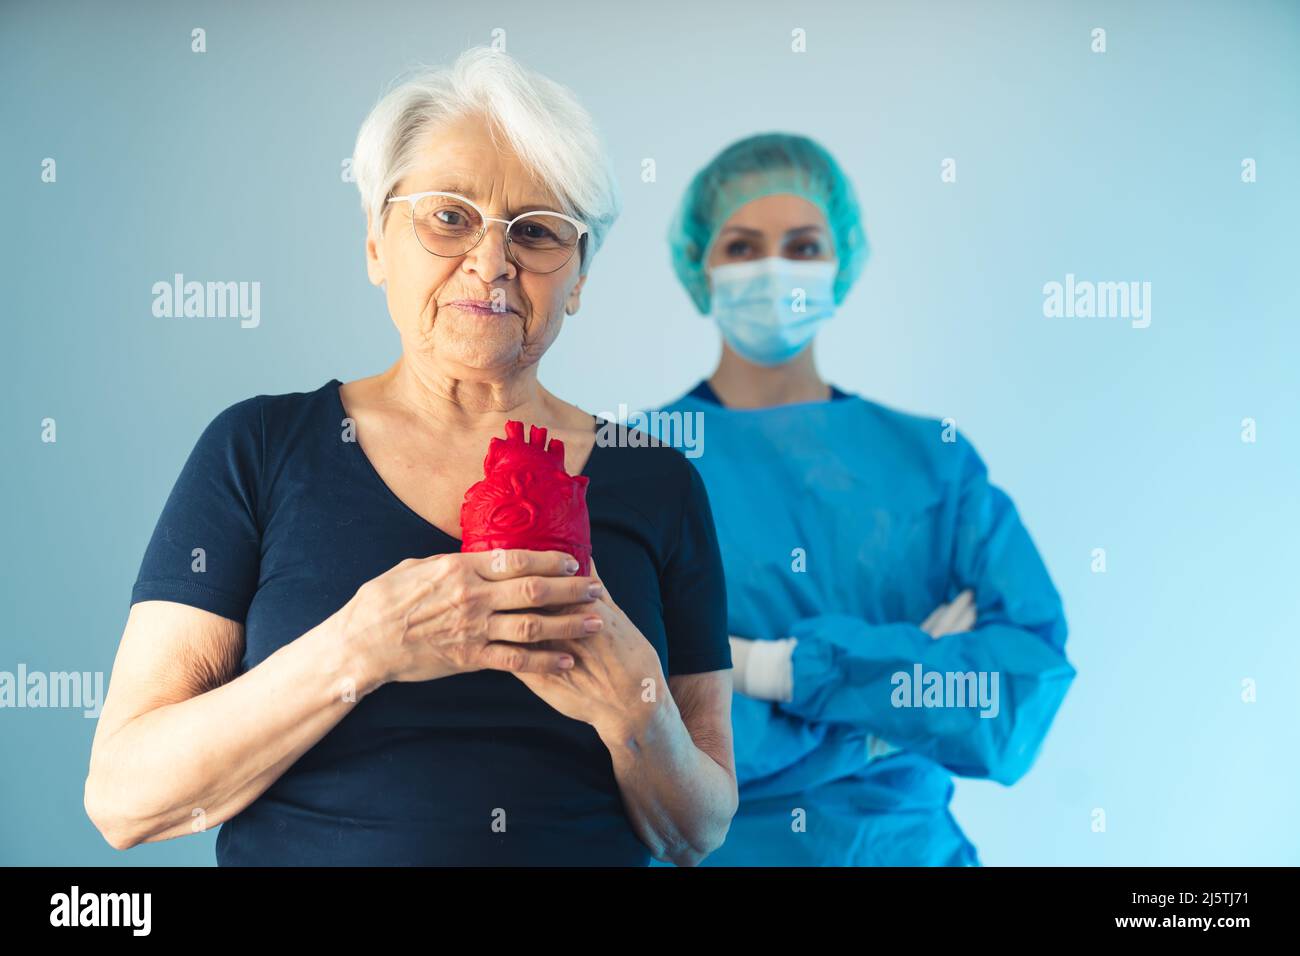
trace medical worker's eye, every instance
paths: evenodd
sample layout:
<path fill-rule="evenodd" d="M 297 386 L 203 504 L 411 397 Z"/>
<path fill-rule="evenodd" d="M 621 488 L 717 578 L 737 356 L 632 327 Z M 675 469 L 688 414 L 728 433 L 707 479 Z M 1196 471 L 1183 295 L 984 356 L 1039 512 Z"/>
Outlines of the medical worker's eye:
<path fill-rule="evenodd" d="M 737 259 L 753 257 L 754 252 L 754 248 L 752 243 L 744 239 L 734 239 L 724 247 L 724 251 L 728 258 Z"/>
<path fill-rule="evenodd" d="M 823 247 L 820 241 L 813 239 L 801 239 L 791 243 L 787 248 L 787 256 L 791 258 L 816 258 L 821 255 Z"/>

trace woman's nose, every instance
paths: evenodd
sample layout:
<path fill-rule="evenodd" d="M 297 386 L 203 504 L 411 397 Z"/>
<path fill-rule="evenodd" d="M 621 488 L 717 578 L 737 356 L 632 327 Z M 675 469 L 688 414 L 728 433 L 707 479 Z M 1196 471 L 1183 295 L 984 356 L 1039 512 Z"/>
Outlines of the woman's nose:
<path fill-rule="evenodd" d="M 465 256 L 464 267 L 473 271 L 486 283 L 512 277 L 516 271 L 516 266 L 509 258 L 506 251 L 505 224 L 492 221 L 487 223 L 487 229 L 481 240 Z"/>

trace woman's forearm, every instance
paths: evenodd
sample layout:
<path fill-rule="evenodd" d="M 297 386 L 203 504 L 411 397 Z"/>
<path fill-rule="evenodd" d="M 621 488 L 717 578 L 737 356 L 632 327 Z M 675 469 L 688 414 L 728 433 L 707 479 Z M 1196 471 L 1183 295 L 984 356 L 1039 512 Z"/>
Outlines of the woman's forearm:
<path fill-rule="evenodd" d="M 85 799 L 101 829 L 118 849 L 177 837 L 222 823 L 243 810 L 346 715 L 378 682 L 358 669 L 362 656 L 350 654 L 338 613 L 230 682 L 184 701 L 158 707 L 131 720 L 99 744 L 92 754 Z"/>
<path fill-rule="evenodd" d="M 723 843 L 738 804 L 733 775 L 694 742 L 671 695 L 665 695 L 646 712 L 646 720 L 639 725 L 599 731 L 610 753 L 627 814 L 641 840 L 648 846 L 656 859 L 686 866 L 695 865 Z"/>

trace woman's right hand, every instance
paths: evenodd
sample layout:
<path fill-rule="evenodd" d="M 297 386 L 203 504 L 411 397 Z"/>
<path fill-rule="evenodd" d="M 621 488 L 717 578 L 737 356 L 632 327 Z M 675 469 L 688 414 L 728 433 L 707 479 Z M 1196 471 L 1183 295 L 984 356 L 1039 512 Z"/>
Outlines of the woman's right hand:
<path fill-rule="evenodd" d="M 365 583 L 338 613 L 346 644 L 363 660 L 369 691 L 391 681 L 422 681 L 485 669 L 519 672 L 556 672 L 572 666 L 572 655 L 538 645 L 543 641 L 584 638 L 599 630 L 600 615 L 577 608 L 549 612 L 545 609 L 592 602 L 591 586 L 600 587 L 593 577 L 574 577 L 578 562 L 563 552 L 499 549 L 489 552 L 439 554 L 423 559 L 408 558 L 383 574 Z M 593 631 L 585 630 L 585 621 L 596 620 Z"/>

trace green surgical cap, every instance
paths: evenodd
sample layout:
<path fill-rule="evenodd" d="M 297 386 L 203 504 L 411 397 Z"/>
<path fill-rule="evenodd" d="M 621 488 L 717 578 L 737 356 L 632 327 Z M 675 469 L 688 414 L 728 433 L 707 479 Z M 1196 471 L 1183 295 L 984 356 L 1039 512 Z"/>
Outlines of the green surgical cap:
<path fill-rule="evenodd" d="M 838 269 L 834 287 L 835 304 L 840 304 L 866 263 L 868 245 L 853 187 L 833 157 L 821 146 L 807 137 L 781 133 L 766 133 L 739 140 L 726 148 L 695 176 L 686 191 L 668 232 L 674 270 L 702 314 L 710 313 L 710 293 L 705 261 L 711 244 L 719 229 L 738 208 L 755 199 L 774 194 L 795 194 L 821 208 L 834 240 Z"/>

